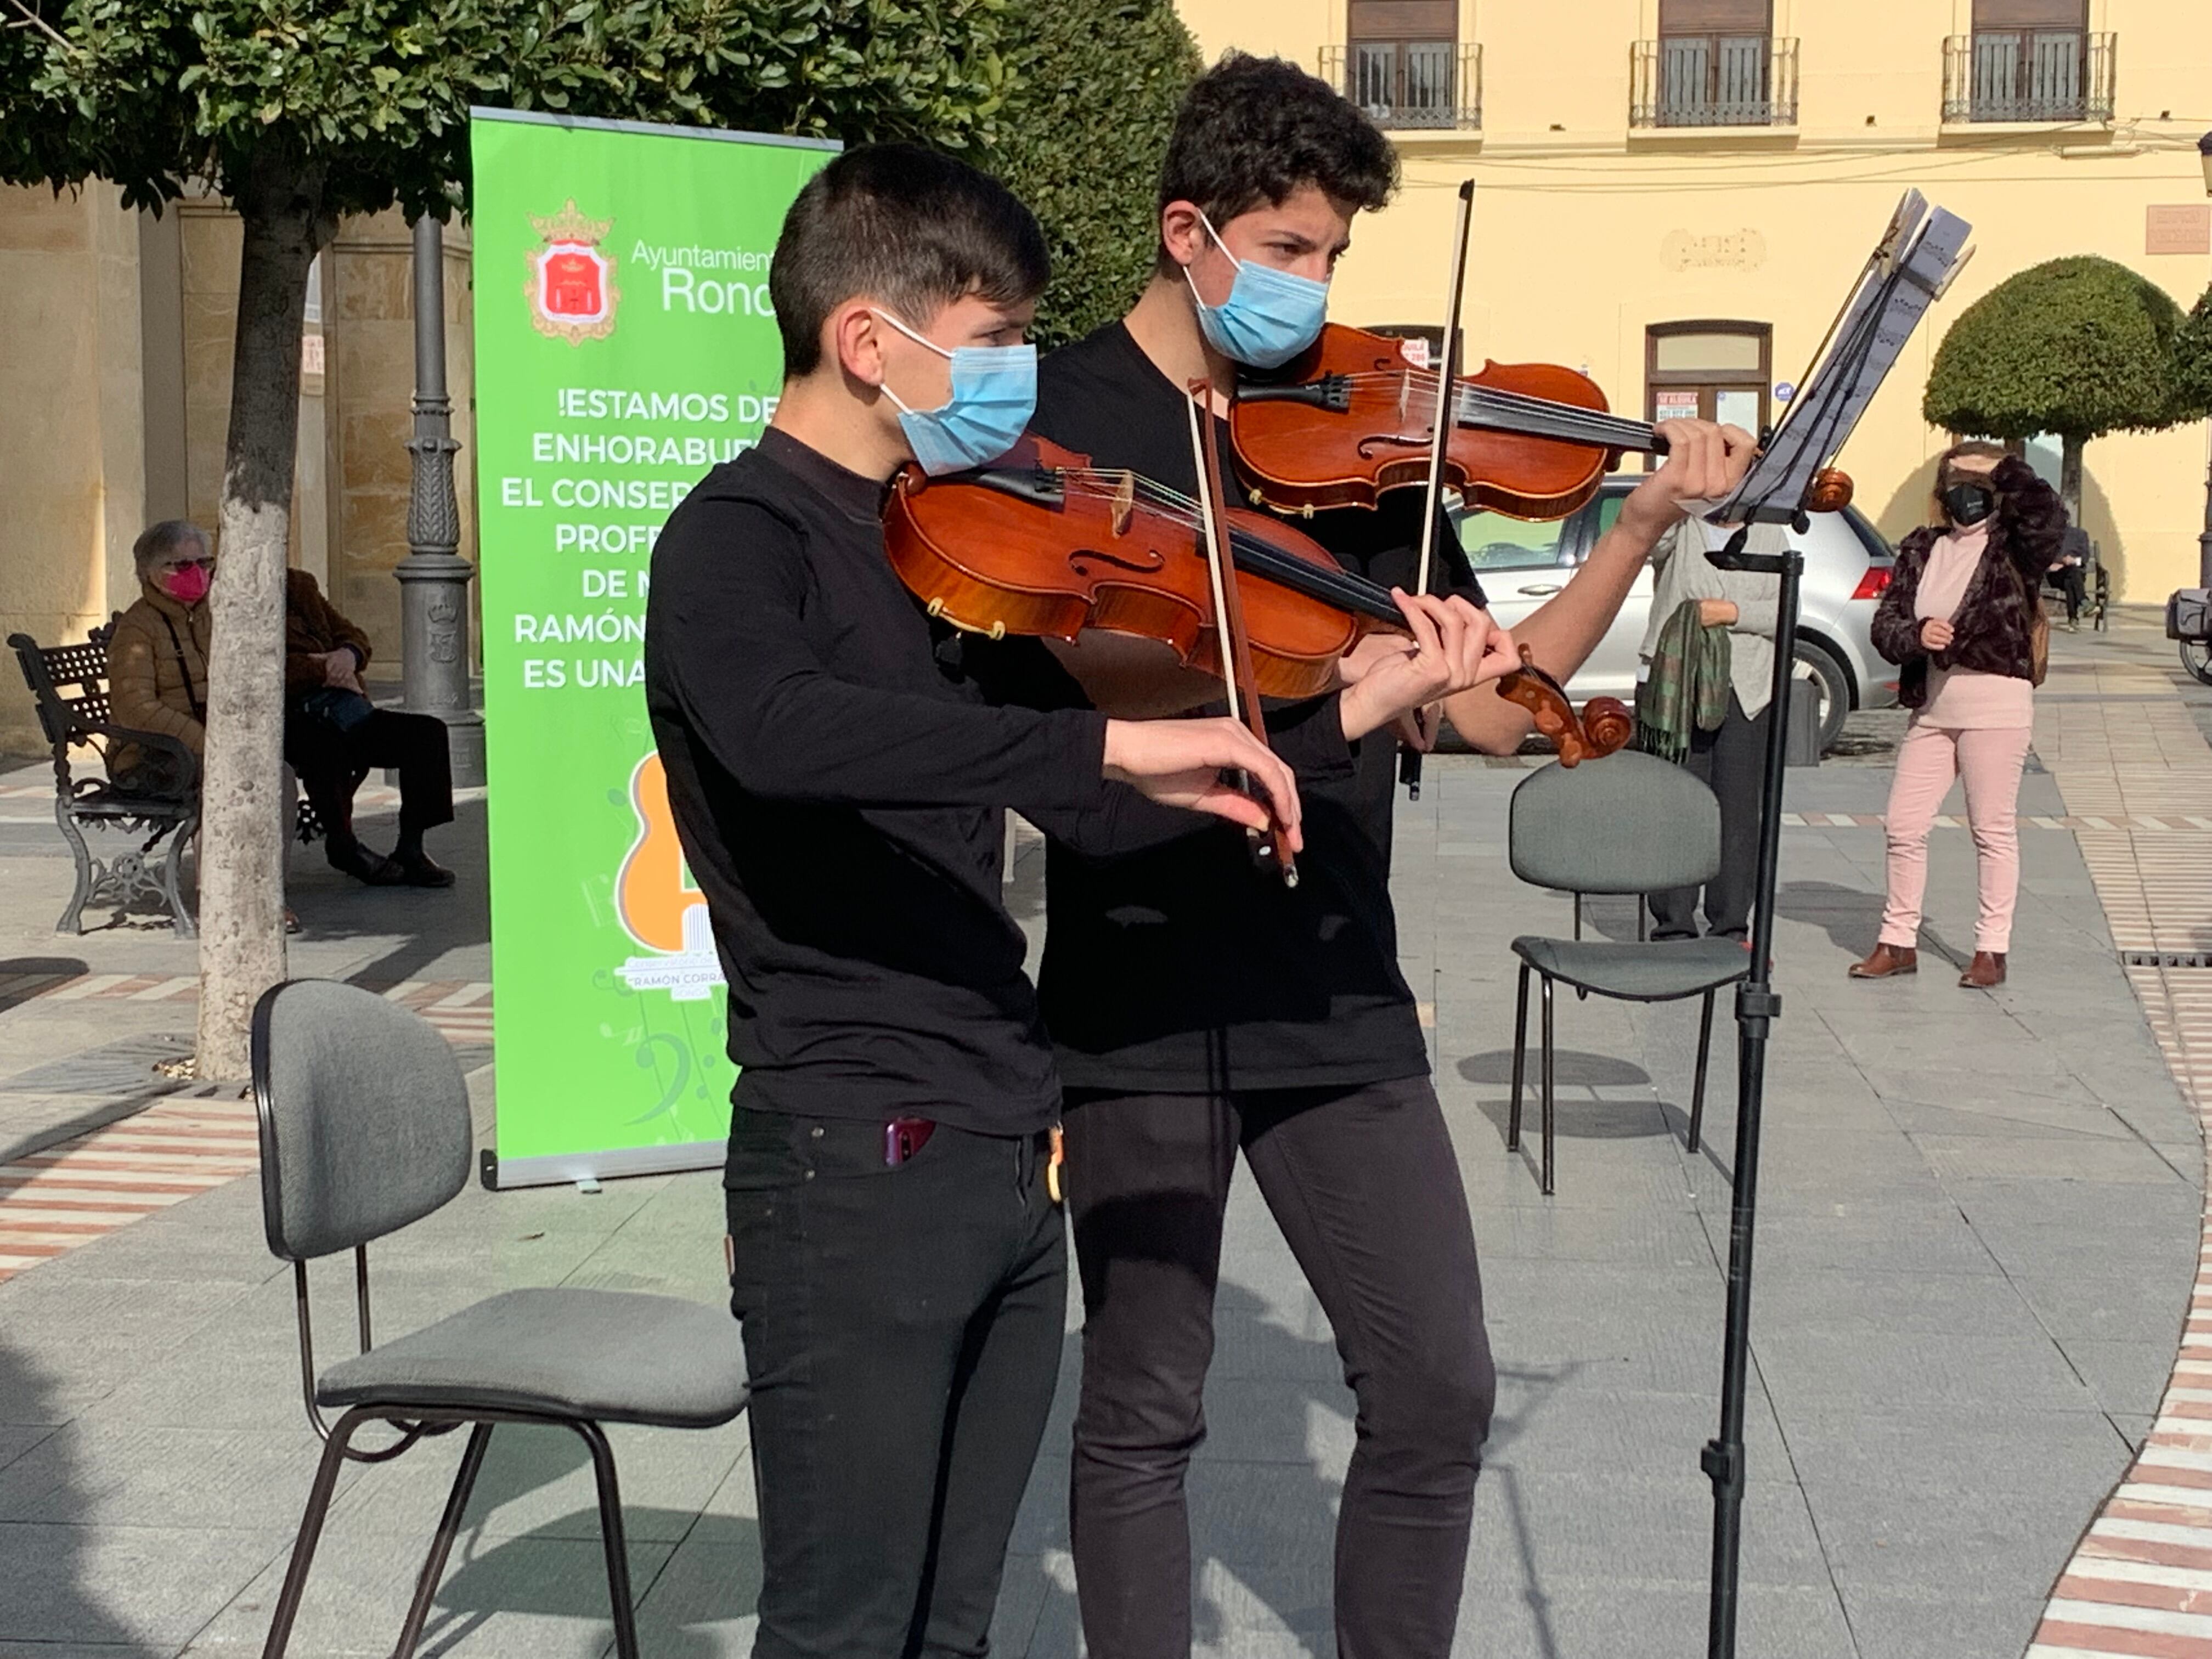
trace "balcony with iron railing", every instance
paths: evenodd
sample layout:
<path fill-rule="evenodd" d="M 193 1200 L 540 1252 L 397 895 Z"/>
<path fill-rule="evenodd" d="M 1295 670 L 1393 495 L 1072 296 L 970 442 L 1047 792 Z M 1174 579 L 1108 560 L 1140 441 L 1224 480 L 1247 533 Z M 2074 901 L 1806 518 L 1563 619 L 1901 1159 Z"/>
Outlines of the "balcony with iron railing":
<path fill-rule="evenodd" d="M 1668 36 L 1632 43 L 1630 125 L 1634 129 L 1795 128 L 1797 119 L 1797 40 L 1760 35 Z"/>
<path fill-rule="evenodd" d="M 1383 129 L 1401 131 L 1469 131 L 1481 129 L 1482 55 L 1480 45 L 1448 42 L 1355 41 L 1347 46 L 1326 46 L 1321 52 L 1321 75 L 1345 97 L 1359 106 Z"/>
<path fill-rule="evenodd" d="M 2102 122 L 2113 118 L 2116 38 L 2113 33 L 2061 29 L 1985 31 L 1946 40 L 1942 120 L 1947 124 Z"/>

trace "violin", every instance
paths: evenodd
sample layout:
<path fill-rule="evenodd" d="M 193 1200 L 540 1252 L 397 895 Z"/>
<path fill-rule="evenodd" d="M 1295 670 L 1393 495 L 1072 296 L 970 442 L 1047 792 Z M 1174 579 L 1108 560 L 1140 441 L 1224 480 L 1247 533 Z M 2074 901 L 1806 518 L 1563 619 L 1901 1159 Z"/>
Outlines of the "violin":
<path fill-rule="evenodd" d="M 1100 629 L 1151 638 L 1169 646 L 1183 665 L 1218 678 L 1235 666 L 1224 659 L 1203 502 L 1130 471 L 1092 469 L 1086 458 L 1032 434 L 1007 456 L 981 471 L 933 479 L 911 465 L 895 479 L 884 518 L 891 566 L 935 618 L 995 639 L 1012 633 L 1073 641 L 1085 629 Z M 1214 517 L 1225 536 L 1258 694 L 1291 700 L 1317 696 L 1334 686 L 1339 659 L 1370 630 L 1406 627 L 1389 590 L 1345 569 L 1319 544 L 1270 515 L 1223 503 Z"/>
<path fill-rule="evenodd" d="M 1601 696 L 1589 699 L 1578 714 L 1565 690 L 1553 677 L 1534 665 L 1528 646 L 1517 647 L 1522 666 L 1501 677 L 1497 685 L 1500 696 L 1531 711 L 1538 732 L 1553 742 L 1562 767 L 1572 768 L 1586 758 L 1599 758 L 1625 748 L 1634 734 L 1634 717 L 1626 704 L 1614 697 Z"/>
<path fill-rule="evenodd" d="M 1443 370 L 1419 368 L 1406 357 L 1401 340 L 1330 323 L 1307 353 L 1286 365 L 1281 378 L 1243 384 L 1230 410 L 1231 435 L 1253 502 L 1297 513 L 1351 505 L 1371 507 L 1389 489 L 1430 484 Z M 1603 392 L 1590 378 L 1560 365 L 1487 363 L 1474 375 L 1453 375 L 1438 478 L 1468 504 L 1538 521 L 1566 517 L 1589 501 L 1624 452 L 1666 454 L 1668 445 L 1652 424 L 1611 415 Z M 1806 507 L 1814 511 L 1838 510 L 1850 500 L 1848 477 L 1824 472 Z"/>

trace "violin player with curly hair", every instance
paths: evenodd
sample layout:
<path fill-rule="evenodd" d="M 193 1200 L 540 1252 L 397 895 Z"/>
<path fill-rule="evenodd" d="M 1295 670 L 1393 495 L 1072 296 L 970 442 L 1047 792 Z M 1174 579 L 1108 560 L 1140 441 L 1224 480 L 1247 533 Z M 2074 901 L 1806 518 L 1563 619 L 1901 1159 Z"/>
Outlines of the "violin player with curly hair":
<path fill-rule="evenodd" d="M 2024 461 L 1989 442 L 1956 444 L 1939 459 L 1935 496 L 1940 520 L 1906 537 L 1870 632 L 1875 649 L 1902 669 L 1899 701 L 1912 713 L 1899 755 L 1887 812 L 1887 900 L 1878 942 L 1871 954 L 1849 969 L 1854 979 L 1885 978 L 1917 971 L 1917 940 L 1926 878 L 1928 833 L 1954 777 L 1962 779 L 1979 877 L 1975 952 L 1959 983 L 1986 990 L 2003 983 L 2019 878 L 2015 800 L 2032 732 L 2033 686 L 2040 681 L 2046 630 L 2039 600 L 2042 576 L 2057 557 L 2068 519 L 2058 496 Z"/>

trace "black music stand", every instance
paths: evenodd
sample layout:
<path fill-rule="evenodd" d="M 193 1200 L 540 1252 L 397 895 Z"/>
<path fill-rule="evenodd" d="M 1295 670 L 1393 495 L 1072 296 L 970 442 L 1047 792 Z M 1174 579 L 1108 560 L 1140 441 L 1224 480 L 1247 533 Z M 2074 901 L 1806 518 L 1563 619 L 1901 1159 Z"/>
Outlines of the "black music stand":
<path fill-rule="evenodd" d="M 1738 1088 L 1720 1429 L 1700 1455 L 1715 1495 L 1708 1659 L 1735 1659 L 1736 1638 L 1753 1258 L 1767 1041 L 1782 1005 L 1771 985 L 1771 957 L 1790 695 L 1800 608 L 1803 554 L 1794 545 L 1778 555 L 1747 552 L 1747 531 L 1738 528 L 1723 548 L 1706 556 L 1718 568 L 1775 574 L 1780 578 L 1770 728 L 1762 787 L 1750 973 L 1737 989 Z M 1814 369 L 1735 495 L 1707 515 L 1716 524 L 1789 523 L 1801 535 L 1810 526 L 1803 508 L 1816 473 L 1836 454 L 1919 320 L 1965 263 L 1970 227 L 1909 191 L 1817 356 Z"/>

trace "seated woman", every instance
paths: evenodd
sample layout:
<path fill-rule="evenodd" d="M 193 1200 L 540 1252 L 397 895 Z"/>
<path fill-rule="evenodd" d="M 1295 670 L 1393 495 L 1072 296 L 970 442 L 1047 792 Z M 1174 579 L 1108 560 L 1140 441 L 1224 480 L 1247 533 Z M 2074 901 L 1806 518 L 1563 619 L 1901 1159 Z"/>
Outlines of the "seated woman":
<path fill-rule="evenodd" d="M 326 830 L 326 852 L 331 866 L 373 885 L 451 886 L 454 873 L 434 862 L 422 848 L 423 832 L 453 819 L 447 732 L 442 721 L 432 716 L 376 708 L 366 696 L 360 677 L 372 654 L 366 635 L 325 599 L 312 574 L 297 568 L 287 571 L 284 753 Z M 400 779 L 399 835 L 389 857 L 362 847 L 352 828 L 353 796 L 372 768 L 396 767 Z"/>
<path fill-rule="evenodd" d="M 132 550 L 142 595 L 116 620 L 109 644 L 110 707 L 115 724 L 174 738 L 198 756 L 204 745 L 210 616 L 207 600 L 215 563 L 206 533 L 190 521 L 177 520 L 155 524 L 138 538 Z M 142 744 L 119 743 L 106 756 L 112 781 L 121 789 L 158 787 L 168 781 L 155 776 L 159 763 Z"/>
<path fill-rule="evenodd" d="M 109 643 L 110 710 L 117 726 L 176 738 L 198 757 L 204 745 L 210 622 L 207 599 L 216 564 L 206 532 L 187 520 L 159 522 L 141 534 L 132 550 L 142 596 L 116 620 Z M 175 781 L 164 775 L 163 757 L 135 743 L 115 744 L 106 757 L 112 780 L 122 790 L 173 788 Z M 295 781 L 288 769 L 277 793 L 284 812 L 283 845 L 289 847 L 295 827 Z M 298 917 L 288 907 L 283 913 L 287 932 L 299 932 Z"/>

